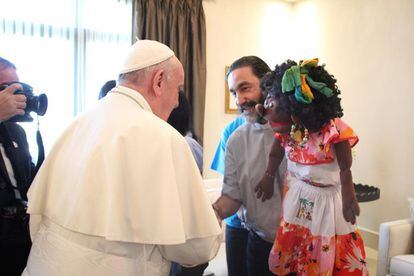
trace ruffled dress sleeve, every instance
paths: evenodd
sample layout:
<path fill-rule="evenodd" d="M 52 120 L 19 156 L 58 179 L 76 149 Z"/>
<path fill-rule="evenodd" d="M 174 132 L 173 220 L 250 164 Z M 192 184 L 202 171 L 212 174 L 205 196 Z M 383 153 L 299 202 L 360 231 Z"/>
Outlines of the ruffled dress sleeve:
<path fill-rule="evenodd" d="M 324 139 L 323 143 L 325 146 L 325 151 L 328 152 L 331 150 L 331 145 L 344 141 L 348 141 L 352 149 L 357 143 L 358 143 L 359 139 L 353 129 L 342 120 L 340 118 L 336 118 L 329 123 L 324 131 Z"/>

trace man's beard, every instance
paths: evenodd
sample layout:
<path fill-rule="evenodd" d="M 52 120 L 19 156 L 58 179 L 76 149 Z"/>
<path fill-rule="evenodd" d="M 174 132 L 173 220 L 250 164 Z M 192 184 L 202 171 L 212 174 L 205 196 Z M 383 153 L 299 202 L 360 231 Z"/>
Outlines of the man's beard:
<path fill-rule="evenodd" d="M 243 116 L 246 121 L 246 122 L 250 123 L 254 123 L 258 122 L 258 117 L 256 113 L 253 113 L 253 114 L 249 112 L 243 112 L 241 115 Z"/>
<path fill-rule="evenodd" d="M 263 118 L 256 112 L 255 107 L 258 104 L 263 104 L 264 100 L 263 96 L 261 96 L 260 100 L 257 102 L 252 100 L 247 102 L 242 105 L 238 106 L 238 110 L 242 116 L 246 119 L 247 122 L 252 123 L 259 123 L 263 124 L 265 119 Z"/>

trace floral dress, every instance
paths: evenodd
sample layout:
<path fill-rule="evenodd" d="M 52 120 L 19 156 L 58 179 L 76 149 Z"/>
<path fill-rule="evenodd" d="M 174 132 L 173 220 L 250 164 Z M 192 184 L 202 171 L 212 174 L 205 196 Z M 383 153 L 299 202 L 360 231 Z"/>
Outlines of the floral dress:
<path fill-rule="evenodd" d="M 288 165 L 285 181 L 285 194 L 283 202 L 283 216 L 274 245 L 269 256 L 269 267 L 272 272 L 278 275 L 286 275 L 290 273 L 297 273 L 297 275 L 368 275 L 362 238 L 354 225 L 345 221 L 342 212 L 341 185 L 339 175 L 340 170 L 335 155 L 334 144 L 343 141 L 348 141 L 352 147 L 358 142 L 358 138 L 351 128 L 338 118 L 326 124 L 321 131 L 310 134 L 308 141 L 302 148 L 292 143 L 290 136 L 286 134 L 278 134 L 274 135 L 285 149 Z"/>

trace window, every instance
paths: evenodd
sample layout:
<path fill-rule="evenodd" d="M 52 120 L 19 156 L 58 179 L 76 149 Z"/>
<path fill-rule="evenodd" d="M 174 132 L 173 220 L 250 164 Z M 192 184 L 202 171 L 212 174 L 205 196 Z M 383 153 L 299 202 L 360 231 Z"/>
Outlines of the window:
<path fill-rule="evenodd" d="M 17 68 L 20 80 L 32 86 L 35 94 L 44 93 L 48 96 L 49 103 L 47 112 L 44 117 L 40 117 L 40 126 L 45 145 L 46 153 L 60 134 L 79 113 L 96 104 L 100 88 L 107 80 L 116 79 L 118 70 L 126 49 L 131 45 L 132 21 L 132 0 L 4 0 L 0 0 L 0 55 L 14 63 Z M 36 122 L 21 124 L 26 130 L 32 154 L 37 150 L 35 139 Z"/>

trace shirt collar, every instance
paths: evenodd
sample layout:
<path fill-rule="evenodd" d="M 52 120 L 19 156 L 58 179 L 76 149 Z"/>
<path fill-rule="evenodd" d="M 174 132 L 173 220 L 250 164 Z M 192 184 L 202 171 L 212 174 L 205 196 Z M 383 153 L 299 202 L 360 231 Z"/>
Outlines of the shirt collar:
<path fill-rule="evenodd" d="M 262 130 L 270 128 L 270 126 L 268 122 L 264 124 L 261 124 L 257 122 L 250 122 L 246 121 L 246 123 L 250 124 L 255 128 L 260 129 L 264 129 Z"/>
<path fill-rule="evenodd" d="M 140 92 L 124 86 L 116 86 L 116 87 L 112 89 L 109 93 L 111 93 L 123 95 L 129 98 L 135 102 L 143 109 L 152 113 L 152 110 L 150 106 Z"/>

